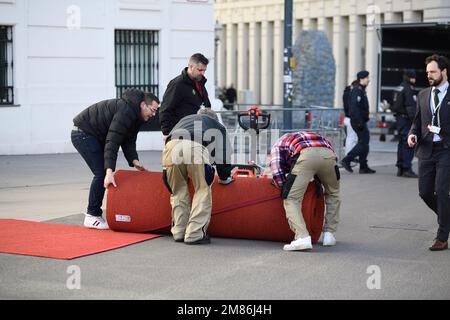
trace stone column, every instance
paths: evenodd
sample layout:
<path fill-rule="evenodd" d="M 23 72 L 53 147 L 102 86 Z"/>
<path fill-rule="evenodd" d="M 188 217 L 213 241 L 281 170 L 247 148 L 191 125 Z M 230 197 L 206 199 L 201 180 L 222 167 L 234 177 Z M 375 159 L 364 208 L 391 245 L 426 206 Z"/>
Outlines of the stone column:
<path fill-rule="evenodd" d="M 379 38 L 380 16 L 380 9 L 372 4 L 368 6 L 368 11 L 366 17 L 366 46 L 365 67 L 370 73 L 370 78 L 371 80 L 367 89 L 367 94 L 370 108 L 370 112 L 377 112 L 379 102 L 377 98 L 378 77 L 379 71 L 378 60 L 381 53 L 381 38 Z"/>
<path fill-rule="evenodd" d="M 261 43 L 261 31 L 260 24 L 252 21 L 249 25 L 249 88 L 253 93 L 254 100 L 253 103 L 258 104 L 260 103 L 260 95 L 261 73 L 261 61 L 260 57 Z"/>
<path fill-rule="evenodd" d="M 238 73 L 237 80 L 237 84 L 233 84 L 237 87 L 238 94 L 239 91 L 248 89 L 248 55 L 247 57 L 248 49 L 248 41 L 249 43 L 248 34 L 248 25 L 242 22 L 238 24 L 238 54 L 237 75 Z"/>
<path fill-rule="evenodd" d="M 273 68 L 272 53 L 273 35 L 271 23 L 266 20 L 261 22 L 261 104 L 272 104 L 273 77 Z"/>
<path fill-rule="evenodd" d="M 217 68 L 217 73 L 216 75 L 217 79 L 217 83 L 219 87 L 225 87 L 226 85 L 226 30 L 225 26 L 222 26 L 222 29 L 218 31 L 216 36 L 218 37 L 217 42 L 217 58 L 216 62 Z"/>
<path fill-rule="evenodd" d="M 348 75 L 347 82 L 350 82 L 356 78 L 356 73 L 363 68 L 363 64 L 362 45 L 363 47 L 362 38 L 362 31 L 363 29 L 361 21 L 361 17 L 353 13 L 349 18 L 349 37 L 348 60 Z"/>
<path fill-rule="evenodd" d="M 293 26 L 293 37 L 292 44 L 295 45 L 295 43 L 299 35 L 302 31 L 303 29 L 302 20 L 298 19 L 294 19 Z"/>
<path fill-rule="evenodd" d="M 306 16 L 303 20 L 303 30 L 311 30 L 311 20 L 310 18 L 306 18 Z"/>
<path fill-rule="evenodd" d="M 348 25 L 346 25 L 345 20 L 341 15 L 335 15 L 333 19 L 333 55 L 335 60 L 336 68 L 336 77 L 335 94 L 334 105 L 339 108 L 343 108 L 342 96 L 344 88 L 346 87 L 348 81 L 347 76 L 347 72 L 348 68 L 346 56 L 346 45 L 348 42 Z"/>
<path fill-rule="evenodd" d="M 227 48 L 226 63 L 227 76 L 226 77 L 226 84 L 227 88 L 230 84 L 236 85 L 237 81 L 237 77 L 236 68 L 237 64 L 236 53 L 236 42 L 237 38 L 236 25 L 231 23 L 227 24 L 226 38 L 227 42 L 226 46 Z"/>
<path fill-rule="evenodd" d="M 310 4 L 311 1 L 303 1 L 302 12 L 303 10 L 303 30 L 311 30 L 312 26 L 311 25 L 311 17 L 315 16 L 312 13 L 311 15 Z"/>
<path fill-rule="evenodd" d="M 284 23 L 280 20 L 276 20 L 274 23 L 274 36 L 273 41 L 274 45 L 273 70 L 273 103 L 279 105 L 283 105 L 283 70 L 284 66 L 283 62 L 284 38 Z"/>
<path fill-rule="evenodd" d="M 319 17 L 318 20 L 318 29 L 319 31 L 323 31 L 325 33 L 330 44 L 331 47 L 333 43 L 333 24 L 331 19 L 327 19 L 326 17 Z"/>

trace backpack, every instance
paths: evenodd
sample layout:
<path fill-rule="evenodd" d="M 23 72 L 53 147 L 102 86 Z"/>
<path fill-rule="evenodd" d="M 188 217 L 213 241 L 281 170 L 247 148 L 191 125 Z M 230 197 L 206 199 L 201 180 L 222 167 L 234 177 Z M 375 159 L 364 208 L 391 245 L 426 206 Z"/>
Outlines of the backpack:
<path fill-rule="evenodd" d="M 349 114 L 349 106 L 350 100 L 351 86 L 346 86 L 343 93 L 343 106 L 345 115 L 348 116 Z"/>
<path fill-rule="evenodd" d="M 394 113 L 396 113 L 404 111 L 404 97 L 403 92 L 404 88 L 403 86 L 399 86 L 395 88 L 393 92 L 393 101 L 390 107 L 390 110 Z"/>

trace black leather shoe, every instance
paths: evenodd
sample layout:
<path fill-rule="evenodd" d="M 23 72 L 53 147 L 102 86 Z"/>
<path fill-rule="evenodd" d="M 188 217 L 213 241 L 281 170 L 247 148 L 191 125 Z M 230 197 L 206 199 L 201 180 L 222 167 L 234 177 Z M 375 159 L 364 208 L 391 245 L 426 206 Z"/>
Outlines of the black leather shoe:
<path fill-rule="evenodd" d="M 175 242 L 184 242 L 184 239 L 182 238 L 178 239 L 174 239 Z"/>
<path fill-rule="evenodd" d="M 431 247 L 429 247 L 429 250 L 432 251 L 439 251 L 448 249 L 448 242 L 446 241 L 441 241 L 437 239 L 435 239 L 435 240 Z"/>
<path fill-rule="evenodd" d="M 376 172 L 377 171 L 370 169 L 368 166 L 367 168 L 363 168 L 361 169 L 360 167 L 359 173 L 362 174 L 372 174 Z"/>
<path fill-rule="evenodd" d="M 210 244 L 211 241 L 209 236 L 207 235 L 204 236 L 204 237 L 198 240 L 190 242 L 185 241 L 184 243 L 188 245 L 206 244 Z"/>
<path fill-rule="evenodd" d="M 351 167 L 351 163 L 344 159 L 342 159 L 341 162 L 342 167 L 347 171 L 351 173 L 353 173 L 353 169 Z"/>
<path fill-rule="evenodd" d="M 397 171 L 397 177 L 401 177 L 403 174 L 403 168 L 401 168 L 399 167 Z"/>
<path fill-rule="evenodd" d="M 411 170 L 406 170 L 408 171 L 404 171 L 402 176 L 404 177 L 411 178 L 418 178 L 417 174 Z"/>

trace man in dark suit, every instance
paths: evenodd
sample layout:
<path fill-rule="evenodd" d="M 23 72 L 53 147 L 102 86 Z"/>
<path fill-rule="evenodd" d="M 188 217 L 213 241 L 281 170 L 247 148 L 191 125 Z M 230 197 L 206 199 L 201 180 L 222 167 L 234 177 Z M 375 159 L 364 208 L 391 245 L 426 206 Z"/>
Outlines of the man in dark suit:
<path fill-rule="evenodd" d="M 433 251 L 444 250 L 448 248 L 448 240 L 450 229 L 450 203 L 449 199 L 450 181 L 450 96 L 448 78 L 448 71 L 449 63 L 447 58 L 435 54 L 425 59 L 428 80 L 431 87 L 420 91 L 418 95 L 416 114 L 408 138 L 408 146 L 416 148 L 416 155 L 419 159 L 419 195 L 423 200 L 437 215 L 439 227 L 436 238 L 429 249 Z"/>

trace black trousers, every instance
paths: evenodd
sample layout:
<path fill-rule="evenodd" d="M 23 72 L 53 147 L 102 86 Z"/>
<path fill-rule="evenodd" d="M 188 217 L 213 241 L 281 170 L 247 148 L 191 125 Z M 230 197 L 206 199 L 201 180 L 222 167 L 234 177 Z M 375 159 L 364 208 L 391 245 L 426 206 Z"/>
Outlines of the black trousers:
<path fill-rule="evenodd" d="M 450 184 L 450 149 L 443 147 L 442 143 L 434 143 L 431 158 L 424 160 L 419 158 L 419 177 L 418 181 L 419 185 L 419 195 L 427 205 L 431 209 L 436 213 L 439 227 L 436 238 L 441 241 L 447 241 L 449 237 L 450 227 L 450 202 L 449 198 Z"/>
<path fill-rule="evenodd" d="M 397 161 L 396 166 L 406 171 L 411 169 L 412 165 L 412 161 L 414 157 L 414 149 L 409 147 L 407 141 L 412 122 L 409 118 L 402 115 L 398 115 L 397 118 L 397 127 L 399 139 L 397 150 Z"/>
<path fill-rule="evenodd" d="M 359 159 L 359 165 L 362 170 L 368 167 L 367 162 L 367 158 L 369 151 L 370 133 L 366 124 L 365 123 L 362 130 L 356 130 L 359 128 L 352 127 L 355 131 L 358 137 L 358 141 L 354 148 L 343 158 L 349 162 L 354 160 L 357 156 Z"/>

